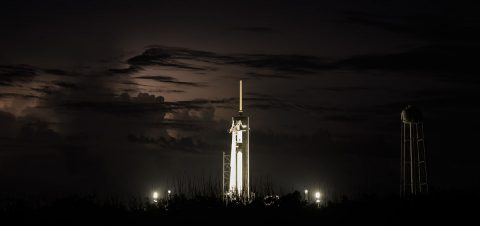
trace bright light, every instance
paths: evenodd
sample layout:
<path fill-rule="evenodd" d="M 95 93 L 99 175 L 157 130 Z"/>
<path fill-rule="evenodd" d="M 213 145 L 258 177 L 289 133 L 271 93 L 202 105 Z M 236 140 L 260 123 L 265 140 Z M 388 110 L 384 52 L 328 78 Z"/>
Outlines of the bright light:
<path fill-rule="evenodd" d="M 320 203 L 320 200 L 318 199 L 317 198 L 316 203 Z"/>
<path fill-rule="evenodd" d="M 234 123 L 232 120 L 232 130 L 231 128 L 232 133 L 232 137 L 230 161 L 230 184 L 229 182 L 230 187 L 229 189 L 231 193 L 236 191 L 237 178 L 236 177 L 237 173 L 237 169 L 236 162 L 237 164 L 236 145 L 237 147 L 236 138 L 236 134 L 237 133 L 233 132 L 234 127 Z"/>
<path fill-rule="evenodd" d="M 242 194 L 243 184 L 243 171 L 242 164 L 243 166 L 242 158 L 243 156 L 241 151 L 240 150 L 237 154 L 237 188 L 238 194 Z"/>
<path fill-rule="evenodd" d="M 306 194 L 308 194 L 308 190 L 306 188 L 304 192 Z"/>
<path fill-rule="evenodd" d="M 167 193 L 170 194 L 171 194 L 171 190 L 168 190 Z"/>
<path fill-rule="evenodd" d="M 242 143 L 242 131 L 238 131 L 237 134 L 236 138 L 237 136 L 237 143 Z"/>
<path fill-rule="evenodd" d="M 152 194 L 153 199 L 156 199 L 154 200 L 158 199 L 158 192 L 153 192 L 153 196 Z"/>
<path fill-rule="evenodd" d="M 318 199 L 320 199 L 321 194 L 319 193 L 321 192 L 316 192 L 315 194 L 315 198 Z"/>

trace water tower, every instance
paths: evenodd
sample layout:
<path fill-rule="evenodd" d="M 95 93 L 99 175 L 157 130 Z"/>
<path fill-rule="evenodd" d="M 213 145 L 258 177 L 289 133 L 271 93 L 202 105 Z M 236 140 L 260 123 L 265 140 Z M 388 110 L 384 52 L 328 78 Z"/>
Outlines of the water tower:
<path fill-rule="evenodd" d="M 402 122 L 401 129 L 401 178 L 400 193 L 402 197 L 422 194 L 427 194 L 428 192 L 427 173 L 425 148 L 423 122 L 423 117 L 421 111 L 416 107 L 409 105 L 401 112 L 401 118 Z"/>

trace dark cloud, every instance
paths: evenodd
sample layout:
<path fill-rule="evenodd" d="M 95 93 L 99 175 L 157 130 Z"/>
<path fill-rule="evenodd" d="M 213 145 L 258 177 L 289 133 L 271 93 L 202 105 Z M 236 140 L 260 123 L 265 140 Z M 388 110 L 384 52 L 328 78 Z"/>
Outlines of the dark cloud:
<path fill-rule="evenodd" d="M 214 148 L 218 150 L 218 145 L 209 144 L 205 136 L 198 135 L 210 129 L 202 124 L 202 120 L 211 120 L 212 114 L 197 113 L 193 119 L 189 114 L 190 108 L 175 109 L 171 104 L 165 102 L 163 97 L 140 92 L 132 96 L 126 93 L 115 95 L 103 76 L 82 76 L 73 83 L 82 89 L 73 88 L 58 81 L 51 82 L 57 86 L 48 94 L 35 106 L 25 111 L 26 117 L 17 118 L 9 113 L 0 114 L 0 120 L 4 133 L 0 132 L 2 178 L 8 178 L 1 191 L 21 189 L 31 183 L 37 183 L 36 178 L 42 178 L 42 185 L 35 188 L 40 192 L 58 189 L 64 192 L 77 192 L 82 193 L 94 190 L 98 194 L 107 191 L 127 191 L 131 194 L 148 187 L 150 182 L 158 180 L 158 175 L 170 167 L 170 160 L 181 153 L 194 154 L 203 154 Z M 166 120 L 165 114 L 174 110 L 186 111 L 182 118 Z M 35 171 L 29 174 L 20 169 L 24 163 L 29 163 L 29 169 Z M 178 135 L 169 135 L 166 130 L 183 131 Z M 47 123 L 41 120 L 47 118 L 56 121 L 56 123 Z M 203 106 L 198 112 L 208 112 L 207 107 Z M 130 180 L 128 186 L 120 181 Z M 6 172 L 6 168 L 16 170 Z M 41 162 L 34 163 L 34 159 Z"/>
<path fill-rule="evenodd" d="M 31 66 L 27 65 L 0 65 L 0 84 L 5 85 L 12 85 L 12 83 L 18 82 L 22 82 L 31 81 L 36 75 L 37 77 L 37 69 Z"/>
<path fill-rule="evenodd" d="M 184 118 L 180 117 L 181 119 L 165 119 L 161 121 L 155 122 L 153 122 L 153 125 L 160 126 L 165 128 L 182 129 L 180 130 L 191 131 L 199 131 L 204 128 L 200 125 L 198 120 L 203 120 L 202 118 L 192 119 L 188 117 Z M 180 118 L 179 117 L 175 117 L 178 118 Z"/>
<path fill-rule="evenodd" d="M 274 74 L 267 74 L 252 72 L 246 74 L 254 78 L 264 77 L 289 78 L 289 75 L 281 73 L 287 73 L 308 74 L 320 70 L 324 70 L 333 69 L 330 64 L 331 60 L 329 60 L 313 56 L 303 55 L 279 55 L 257 54 L 223 54 L 206 51 L 195 50 L 191 49 L 174 47 L 154 46 L 149 48 L 142 53 L 127 60 L 129 67 L 124 69 L 110 69 L 111 72 L 120 73 L 120 74 L 137 72 L 144 67 L 153 66 L 160 66 L 181 69 L 186 69 L 196 71 L 210 71 L 217 70 L 218 65 L 235 65 L 258 69 L 266 69 L 275 72 Z M 205 63 L 212 65 L 213 66 L 206 66 Z M 196 64 L 191 63 L 196 62 Z"/>
<path fill-rule="evenodd" d="M 274 74 L 259 73 L 255 72 L 249 72 L 245 74 L 249 76 L 249 78 L 258 79 L 266 79 L 275 78 L 286 79 L 290 79 L 294 78 L 293 76 L 285 74 L 278 74 L 280 73 Z"/>
<path fill-rule="evenodd" d="M 173 109 L 192 109 L 196 110 L 200 109 L 211 108 L 212 106 L 216 107 L 225 108 L 231 108 L 232 103 L 236 103 L 238 101 L 237 98 L 225 98 L 221 99 L 213 99 L 209 100 L 205 99 L 197 99 L 185 101 L 168 102 L 169 106 Z"/>
<path fill-rule="evenodd" d="M 94 100 L 74 101 L 76 100 L 62 100 L 56 103 L 52 103 L 44 107 L 65 109 L 77 111 L 91 111 L 100 112 L 117 115 L 142 115 L 142 114 L 155 112 L 162 113 L 166 112 L 170 109 L 162 103 L 164 103 L 164 98 L 160 96 L 156 96 L 145 93 L 139 93 L 137 97 L 131 97 L 125 93 L 117 97 L 113 97 L 112 99 Z"/>
<path fill-rule="evenodd" d="M 46 86 L 42 86 L 38 88 L 31 88 L 31 90 L 42 94 L 49 95 L 59 92 L 56 90 L 51 86 L 45 85 Z"/>
<path fill-rule="evenodd" d="M 59 81 L 53 81 L 52 83 L 60 87 L 70 89 L 77 89 L 79 88 L 77 84 L 71 82 Z"/>
<path fill-rule="evenodd" d="M 60 69 L 44 69 L 43 71 L 46 73 L 54 75 L 63 76 L 72 76 L 73 74 L 64 70 Z"/>
<path fill-rule="evenodd" d="M 109 72 L 111 72 L 115 74 L 129 74 L 137 72 L 141 70 L 141 68 L 137 66 L 129 66 L 129 67 L 121 69 L 109 69 Z"/>
<path fill-rule="evenodd" d="M 475 65 L 475 56 L 480 49 L 479 46 L 473 45 L 468 46 L 460 45 L 430 45 L 399 53 L 372 55 L 354 56 L 337 62 L 333 64 L 335 68 L 341 69 L 360 70 L 400 71 L 403 72 L 433 72 L 442 75 L 447 74 L 451 76 L 456 76 L 460 74 L 463 76 L 470 76 L 475 77 L 479 69 Z"/>
<path fill-rule="evenodd" d="M 294 103 L 290 101 L 286 101 L 280 98 L 275 97 L 271 96 L 254 93 L 247 93 L 246 97 L 243 98 L 245 104 L 245 108 L 252 109 L 256 109 L 269 110 L 273 109 L 292 110 L 311 110 L 314 108 Z M 168 104 L 174 109 L 200 109 L 213 106 L 216 108 L 235 109 L 238 104 L 238 97 L 229 97 L 231 98 L 213 99 L 196 99 L 187 101 L 183 101 L 169 102 Z M 322 109 L 328 109 L 327 107 Z"/>
<path fill-rule="evenodd" d="M 51 144 L 55 144 L 61 140 L 61 135 L 56 132 L 50 128 L 48 123 L 37 119 L 33 119 L 23 125 L 18 136 L 18 138 L 24 141 L 29 142 L 42 143 Z"/>
<path fill-rule="evenodd" d="M 210 70 L 214 70 L 215 68 L 200 65 L 196 65 L 189 63 L 183 61 L 189 60 L 193 60 L 203 62 L 215 62 L 224 57 L 211 52 L 195 50 L 185 48 L 171 47 L 153 46 L 148 48 L 141 54 L 128 59 L 127 62 L 130 66 L 129 68 L 125 69 L 113 69 L 113 72 L 121 73 L 132 72 L 142 67 L 149 66 L 160 66 L 179 69 L 188 70 L 199 71 Z"/>
<path fill-rule="evenodd" d="M 12 98 L 10 97 L 19 98 L 28 98 L 26 99 L 33 98 L 37 98 L 41 99 L 42 97 L 34 95 L 28 94 L 11 93 L 0 93 L 0 98 Z"/>
<path fill-rule="evenodd" d="M 454 111 L 467 111 L 471 113 L 480 111 L 480 105 L 474 104 L 479 97 L 480 99 L 480 95 L 476 92 L 465 92 L 467 93 L 455 94 L 445 94 L 438 96 L 428 96 L 412 98 L 402 100 L 398 101 L 393 101 L 389 103 L 380 105 L 376 107 L 378 114 L 394 114 L 394 111 L 398 113 L 398 109 L 402 109 L 408 105 L 420 106 L 431 109 L 446 109 L 450 108 Z"/>
<path fill-rule="evenodd" d="M 319 89 L 324 90 L 339 92 L 345 92 L 358 91 L 362 91 L 371 90 L 372 88 L 364 86 L 341 86 L 337 87 L 324 87 Z"/>
<path fill-rule="evenodd" d="M 177 151 L 196 153 L 200 153 L 205 152 L 209 144 L 206 143 L 199 139 L 190 137 L 184 138 L 180 138 L 176 139 L 169 137 L 150 137 L 143 135 L 129 135 L 128 140 L 134 143 L 145 144 L 152 144 L 165 149 Z"/>
<path fill-rule="evenodd" d="M 193 66 L 181 67 L 180 61 L 185 60 L 221 65 L 234 65 L 271 71 L 271 73 L 253 72 L 246 72 L 247 78 L 260 78 L 264 79 L 277 78 L 290 79 L 299 74 L 311 74 L 323 71 L 344 70 L 366 70 L 415 72 L 429 72 L 441 74 L 451 73 L 460 73 L 473 76 L 477 70 L 475 66 L 474 57 L 480 49 L 477 45 L 438 44 L 420 47 L 396 53 L 369 55 L 361 55 L 351 56 L 344 59 L 327 59 L 306 55 L 277 55 L 255 54 L 232 54 L 228 55 L 182 48 L 156 47 L 148 49 L 142 54 L 131 58 L 127 61 L 131 66 L 126 69 L 117 69 L 124 73 L 137 72 L 143 66 L 172 66 L 182 68 L 188 68 L 194 70 L 203 70 L 209 67 L 201 69 Z M 142 76 L 137 78 L 147 79 L 184 85 L 198 86 L 198 83 L 176 81 L 174 77 L 164 76 Z M 172 60 L 178 63 L 171 63 Z"/>
<path fill-rule="evenodd" d="M 160 92 L 171 93 L 185 93 L 185 91 L 183 90 L 177 90 L 173 89 L 175 90 L 163 90 Z"/>
<path fill-rule="evenodd" d="M 168 76 L 139 76 L 134 78 L 140 79 L 155 80 L 153 81 L 168 83 L 179 85 L 189 86 L 198 87 L 206 86 L 200 83 L 189 82 L 179 81 L 175 78 Z"/>
<path fill-rule="evenodd" d="M 275 71 L 283 72 L 287 72 L 301 74 L 309 74 L 315 72 L 313 71 L 331 69 L 331 67 L 327 60 L 319 58 L 314 56 L 300 55 L 273 55 L 254 54 L 250 55 L 239 55 L 236 60 L 228 62 L 229 64 L 240 65 L 260 69 L 267 69 Z"/>
<path fill-rule="evenodd" d="M 433 10 L 429 12 L 413 13 L 407 16 L 403 14 L 399 15 L 386 15 L 382 13 L 375 14 L 366 12 L 354 11 L 347 12 L 347 21 L 350 23 L 374 27 L 393 32 L 408 34 L 429 41 L 455 42 L 462 41 L 478 41 L 480 37 L 480 19 L 476 16 L 476 12 L 474 12 L 469 9 L 461 10 L 445 10 L 439 11 Z"/>

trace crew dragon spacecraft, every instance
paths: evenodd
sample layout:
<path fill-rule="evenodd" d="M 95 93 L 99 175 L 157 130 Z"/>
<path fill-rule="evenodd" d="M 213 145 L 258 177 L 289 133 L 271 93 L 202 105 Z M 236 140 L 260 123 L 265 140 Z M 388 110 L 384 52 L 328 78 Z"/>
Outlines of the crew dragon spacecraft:
<path fill-rule="evenodd" d="M 232 117 L 232 124 L 229 131 L 232 135 L 230 156 L 224 154 L 224 196 L 229 199 L 238 200 L 244 202 L 250 200 L 249 167 L 249 117 L 243 114 L 242 103 L 242 80 L 240 80 L 239 99 L 239 111 L 237 116 Z"/>

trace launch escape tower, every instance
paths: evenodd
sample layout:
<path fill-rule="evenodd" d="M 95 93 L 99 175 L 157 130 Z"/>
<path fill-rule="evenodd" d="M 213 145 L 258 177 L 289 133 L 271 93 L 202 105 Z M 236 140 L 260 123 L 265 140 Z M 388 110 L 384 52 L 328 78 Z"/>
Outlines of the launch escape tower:
<path fill-rule="evenodd" d="M 250 200 L 249 167 L 249 117 L 243 114 L 242 103 L 242 80 L 240 80 L 239 101 L 239 111 L 237 116 L 232 117 L 232 124 L 229 132 L 232 136 L 230 154 L 223 153 L 223 198 L 226 200 L 237 200 L 241 202 L 247 202 Z"/>
<path fill-rule="evenodd" d="M 426 160 L 423 124 L 423 117 L 421 111 L 413 106 L 409 105 L 401 112 L 401 118 L 402 122 L 401 129 L 401 178 L 400 195 L 404 197 L 407 196 L 422 194 L 427 194 L 428 192 Z"/>

